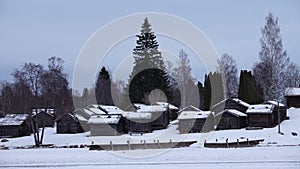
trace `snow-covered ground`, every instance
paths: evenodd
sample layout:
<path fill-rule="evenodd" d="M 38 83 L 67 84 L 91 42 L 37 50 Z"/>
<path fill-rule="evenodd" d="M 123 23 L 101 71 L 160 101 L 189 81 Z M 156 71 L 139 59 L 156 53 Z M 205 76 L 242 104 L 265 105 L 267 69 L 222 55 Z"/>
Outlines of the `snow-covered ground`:
<path fill-rule="evenodd" d="M 123 169 L 136 167 L 141 165 L 145 168 L 207 168 L 300 168 L 300 124 L 300 109 L 289 109 L 288 114 L 291 120 L 282 121 L 281 128 L 283 135 L 277 133 L 277 127 L 258 130 L 247 130 L 243 129 L 237 130 L 232 130 L 216 131 L 204 134 L 197 133 L 193 134 L 179 134 L 177 128 L 177 124 L 172 124 L 168 129 L 153 132 L 142 136 L 138 135 L 131 136 L 126 135 L 115 137 L 97 137 L 92 139 L 88 137 L 89 133 L 73 134 L 55 134 L 55 129 L 51 128 L 47 128 L 44 140 L 44 144 L 67 145 L 76 145 L 85 144 L 89 145 L 92 141 L 107 144 L 111 141 L 114 143 L 123 143 L 129 140 L 132 142 L 137 142 L 141 140 L 146 140 L 149 142 L 158 139 L 163 142 L 170 139 L 177 140 L 197 140 L 198 142 L 190 147 L 183 148 L 169 149 L 116 151 L 90 151 L 86 148 L 70 149 L 72 148 L 58 148 L 50 149 L 46 148 L 36 149 L 13 149 L 13 147 L 20 146 L 32 145 L 34 137 L 30 136 L 9 139 L 10 142 L 0 143 L 1 146 L 9 146 L 10 150 L 0 150 L 0 168 L 54 168 L 118 168 L 122 167 Z M 244 148 L 203 148 L 203 142 L 205 140 L 212 142 L 216 141 L 221 142 L 228 138 L 230 142 L 242 138 L 254 139 L 261 138 L 266 140 L 256 147 Z M 299 136 L 292 136 L 291 132 L 296 132 Z"/>

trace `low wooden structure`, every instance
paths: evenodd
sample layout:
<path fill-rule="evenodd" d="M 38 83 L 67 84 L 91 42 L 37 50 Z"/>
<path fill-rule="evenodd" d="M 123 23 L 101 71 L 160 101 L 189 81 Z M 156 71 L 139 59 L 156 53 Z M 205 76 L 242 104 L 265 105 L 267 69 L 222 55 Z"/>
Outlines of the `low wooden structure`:
<path fill-rule="evenodd" d="M 173 105 L 166 102 L 156 102 L 152 105 L 159 105 L 163 106 L 167 108 L 169 113 L 169 120 L 172 121 L 177 119 L 178 118 L 178 114 L 179 108 Z"/>
<path fill-rule="evenodd" d="M 227 109 L 215 115 L 214 118 L 217 131 L 218 130 L 234 129 L 238 129 L 242 128 L 247 127 L 247 122 L 248 118 L 246 114 L 241 112 L 237 110 L 231 109 Z"/>
<path fill-rule="evenodd" d="M 39 128 L 46 127 L 54 127 L 55 113 L 54 109 L 48 109 L 44 108 L 46 109 L 32 109 L 33 118 L 35 123 L 37 124 Z"/>
<path fill-rule="evenodd" d="M 279 103 L 275 101 L 266 101 L 262 104 L 267 104 L 274 105 L 274 111 L 273 109 L 274 113 L 273 111 L 274 117 L 274 123 L 277 124 L 278 124 L 278 112 L 279 110 L 280 118 L 280 122 L 281 122 L 287 119 L 287 109 L 285 105 L 281 103 Z"/>
<path fill-rule="evenodd" d="M 259 104 L 257 105 L 251 105 L 246 112 L 246 113 L 248 117 L 248 123 L 249 127 L 273 127 L 276 123 L 275 121 L 276 111 L 274 111 L 274 108 L 275 106 L 271 104 Z"/>
<path fill-rule="evenodd" d="M 125 132 L 132 133 L 148 133 L 152 131 L 152 122 L 151 124 L 152 115 L 151 113 L 147 113 L 131 112 L 125 112 L 121 115 L 124 117 L 125 122 L 124 129 L 125 127 Z"/>
<path fill-rule="evenodd" d="M 80 122 L 74 113 L 67 113 L 60 116 L 55 120 L 56 124 L 56 129 L 57 133 L 64 134 L 71 134 L 84 132 L 84 131 L 80 123 Z"/>
<path fill-rule="evenodd" d="M 123 133 L 123 124 L 121 123 L 122 115 L 118 114 L 109 114 L 105 115 L 101 115 L 93 116 L 89 119 L 88 123 L 90 127 L 90 136 L 115 136 L 120 134 Z"/>
<path fill-rule="evenodd" d="M 154 130 L 163 129 L 167 127 L 169 123 L 169 113 L 167 108 L 163 106 L 159 105 L 149 105 L 145 106 L 142 106 L 139 110 L 138 108 L 137 112 L 142 113 L 150 113 L 151 115 L 151 122 L 152 130 Z"/>
<path fill-rule="evenodd" d="M 29 116 L 26 114 L 7 114 L 5 117 L 1 118 L 0 119 L 0 137 L 18 137 L 22 136 L 29 135 L 31 130 L 30 129 Z"/>
<path fill-rule="evenodd" d="M 249 147 L 253 147 L 259 144 L 259 143 L 264 141 L 264 139 L 253 139 L 251 140 L 247 138 L 246 140 L 241 140 L 237 139 L 236 141 L 228 141 L 228 139 L 226 139 L 226 142 L 206 142 L 205 140 L 204 147 L 211 148 L 232 148 Z"/>
<path fill-rule="evenodd" d="M 243 113 L 245 113 L 250 105 L 247 103 L 237 98 L 233 98 L 229 99 L 226 99 L 212 106 L 211 111 L 215 112 L 216 113 L 222 112 L 223 110 L 230 109 L 234 109 L 239 111 Z"/>
<path fill-rule="evenodd" d="M 186 111 L 181 111 L 179 116 L 178 118 L 179 122 L 179 126 L 178 128 L 180 133 L 195 133 L 202 132 L 205 130 L 206 132 L 208 128 L 213 128 L 214 123 L 212 117 L 212 121 L 207 121 L 208 118 L 211 113 L 210 111 L 190 111 L 184 110 Z M 210 125 L 211 127 L 208 126 Z"/>
<path fill-rule="evenodd" d="M 294 87 L 295 88 L 289 87 L 291 88 L 286 88 L 285 91 L 284 95 L 285 95 L 286 100 L 287 108 L 293 107 L 298 108 L 300 108 L 300 88 L 296 88 Z"/>

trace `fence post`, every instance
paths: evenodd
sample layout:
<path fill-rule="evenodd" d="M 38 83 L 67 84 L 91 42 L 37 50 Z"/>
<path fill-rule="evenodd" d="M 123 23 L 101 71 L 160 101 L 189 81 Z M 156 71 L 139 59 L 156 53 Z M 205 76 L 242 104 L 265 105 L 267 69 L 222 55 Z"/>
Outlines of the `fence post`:
<path fill-rule="evenodd" d="M 228 137 L 226 140 L 226 146 L 228 149 L 229 144 L 228 146 Z"/>
<path fill-rule="evenodd" d="M 239 139 L 237 139 L 237 147 L 239 147 Z"/>
<path fill-rule="evenodd" d="M 249 140 L 247 137 L 247 143 L 248 147 L 250 147 Z"/>
<path fill-rule="evenodd" d="M 111 149 L 113 152 L 113 145 L 111 140 L 110 143 Z"/>
<path fill-rule="evenodd" d="M 145 149 L 147 149 L 146 140 L 144 140 L 144 145 Z"/>
<path fill-rule="evenodd" d="M 157 141 L 158 145 L 161 150 L 161 146 L 158 139 Z"/>
<path fill-rule="evenodd" d="M 129 140 L 127 141 L 128 145 L 128 150 L 130 150 L 131 149 L 130 142 Z"/>
<path fill-rule="evenodd" d="M 172 140 L 170 138 L 170 148 L 173 148 Z"/>

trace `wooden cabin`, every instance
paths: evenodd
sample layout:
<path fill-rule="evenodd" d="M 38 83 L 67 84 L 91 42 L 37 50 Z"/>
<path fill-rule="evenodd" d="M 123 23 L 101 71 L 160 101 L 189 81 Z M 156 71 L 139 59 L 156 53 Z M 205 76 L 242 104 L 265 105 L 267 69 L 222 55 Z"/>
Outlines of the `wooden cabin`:
<path fill-rule="evenodd" d="M 275 114 L 274 109 L 275 106 L 271 104 L 259 104 L 257 105 L 250 105 L 246 113 L 248 117 L 248 123 L 249 127 L 272 127 L 276 124 L 275 121 L 274 116 L 278 114 Z"/>
<path fill-rule="evenodd" d="M 178 114 L 179 108 L 173 105 L 166 102 L 156 102 L 152 105 L 159 105 L 163 106 L 167 108 L 169 112 L 169 120 L 172 121 L 177 119 L 178 118 Z"/>
<path fill-rule="evenodd" d="M 84 131 L 80 123 L 80 122 L 74 113 L 67 113 L 60 116 L 55 120 L 57 127 L 56 129 L 57 133 L 65 134 L 69 134 L 80 133 L 84 132 Z"/>
<path fill-rule="evenodd" d="M 125 120 L 125 128 L 126 132 L 131 133 L 147 133 L 152 132 L 152 125 L 151 121 L 152 117 L 151 118 L 152 114 L 151 113 L 147 113 L 131 112 L 125 112 L 122 114 Z"/>
<path fill-rule="evenodd" d="M 284 94 L 285 95 L 287 108 L 293 107 L 298 108 L 300 108 L 300 88 L 290 87 L 291 88 L 286 88 Z"/>
<path fill-rule="evenodd" d="M 234 129 L 238 129 L 242 128 L 247 127 L 247 122 L 248 118 L 246 114 L 234 109 L 227 109 L 215 115 L 214 118 L 217 131 L 218 130 Z"/>
<path fill-rule="evenodd" d="M 34 121 L 38 126 L 39 128 L 46 127 L 54 127 L 54 123 L 55 117 L 54 118 L 55 113 L 54 109 L 33 109 L 32 112 Z"/>
<path fill-rule="evenodd" d="M 203 111 L 198 108 L 192 105 L 188 105 L 190 106 L 187 106 L 183 108 L 177 112 L 178 116 L 179 117 L 182 112 L 187 111 L 192 111 L 199 112 Z"/>
<path fill-rule="evenodd" d="M 101 115 L 93 116 L 89 119 L 88 123 L 90 127 L 90 136 L 115 136 L 121 134 L 119 133 L 123 133 L 123 126 L 121 122 L 122 116 L 123 115 L 117 114 L 113 114 L 115 115 L 108 114 L 110 115 Z"/>
<path fill-rule="evenodd" d="M 0 137 L 18 137 L 22 136 L 29 135 L 31 130 L 30 129 L 29 116 L 26 114 L 7 114 L 5 117 L 1 118 L 0 119 Z"/>
<path fill-rule="evenodd" d="M 274 105 L 274 123 L 277 124 L 278 124 L 278 110 L 280 114 L 280 122 L 282 122 L 282 121 L 287 119 L 287 109 L 285 105 L 281 103 L 279 103 L 276 101 L 266 101 L 262 104 L 269 104 Z"/>
<path fill-rule="evenodd" d="M 137 112 L 142 113 L 150 113 L 151 115 L 151 122 L 152 130 L 164 129 L 168 126 L 169 122 L 169 113 L 167 108 L 163 106 L 159 105 L 148 105 L 146 106 L 142 106 L 139 110 L 138 108 Z"/>
<path fill-rule="evenodd" d="M 190 111 L 184 110 L 186 111 L 181 111 L 181 112 L 178 118 L 179 122 L 179 126 L 178 128 L 180 133 L 196 133 L 206 131 L 204 132 L 209 131 L 206 129 L 213 129 L 213 119 L 212 117 L 212 121 L 207 122 L 208 117 L 212 114 L 211 113 L 210 111 Z M 212 127 L 207 127 L 210 126 Z"/>
<path fill-rule="evenodd" d="M 245 113 L 250 105 L 247 103 L 237 98 L 232 98 L 230 99 L 226 99 L 212 106 L 211 111 L 216 112 L 214 113 L 219 113 L 223 111 L 223 110 L 230 109 L 234 109 L 239 111 L 243 113 Z"/>

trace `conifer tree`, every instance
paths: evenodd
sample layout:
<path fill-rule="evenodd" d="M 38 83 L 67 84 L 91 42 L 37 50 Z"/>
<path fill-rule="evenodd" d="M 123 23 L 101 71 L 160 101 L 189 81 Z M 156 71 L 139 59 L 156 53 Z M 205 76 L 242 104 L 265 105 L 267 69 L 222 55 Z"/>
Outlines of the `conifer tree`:
<path fill-rule="evenodd" d="M 105 67 L 102 67 L 101 71 L 99 72 L 98 77 L 96 83 L 95 93 L 96 97 L 97 104 L 109 105 L 113 105 L 113 101 L 111 93 L 111 81 L 109 73 L 106 69 Z"/>
<path fill-rule="evenodd" d="M 129 98 L 131 103 L 139 103 L 150 104 L 149 96 L 151 92 L 157 89 L 163 92 L 166 97 L 164 101 L 171 101 L 172 97 L 169 78 L 167 73 L 165 67 L 161 53 L 158 49 L 159 45 L 157 41 L 153 31 L 151 29 L 151 24 L 149 23 L 146 17 L 141 27 L 140 35 L 137 35 L 137 44 L 133 51 L 134 63 L 133 70 L 129 78 L 129 82 L 125 88 L 125 93 Z M 161 97 L 159 94 L 156 101 L 160 101 Z M 129 103 L 125 103 L 126 105 L 131 104 Z"/>

